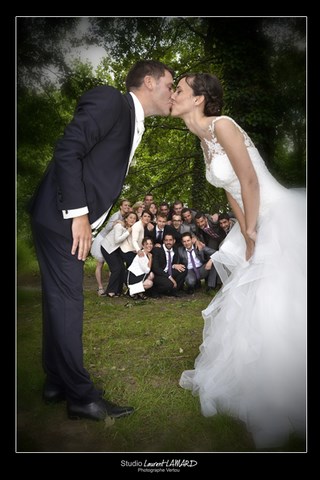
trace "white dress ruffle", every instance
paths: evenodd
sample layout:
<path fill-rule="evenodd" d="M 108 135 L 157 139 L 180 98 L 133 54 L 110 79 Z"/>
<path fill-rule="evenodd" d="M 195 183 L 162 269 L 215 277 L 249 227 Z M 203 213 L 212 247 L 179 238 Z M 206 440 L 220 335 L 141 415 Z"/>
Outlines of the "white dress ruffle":
<path fill-rule="evenodd" d="M 257 151 L 250 143 L 248 150 L 258 175 L 261 199 L 257 240 L 253 257 L 247 262 L 245 258 L 245 243 L 238 224 L 234 226 L 216 253 L 212 255 L 213 262 L 223 282 L 222 288 L 202 313 L 205 321 L 202 344 L 193 370 L 184 371 L 179 382 L 182 387 L 193 391 L 200 399 L 202 413 L 207 417 L 221 411 L 243 420 L 254 439 L 257 449 L 283 445 L 292 431 L 305 436 L 306 420 L 306 220 L 305 191 L 285 189 L 271 177 Z M 216 150 L 211 154 L 207 177 L 214 184 L 224 184 L 224 175 L 229 179 L 224 186 L 235 198 L 239 193 L 236 178 L 230 178 L 230 162 L 220 148 L 218 161 Z M 219 177 L 217 182 L 215 166 L 219 165 Z M 226 162 L 226 168 L 221 167 Z"/>

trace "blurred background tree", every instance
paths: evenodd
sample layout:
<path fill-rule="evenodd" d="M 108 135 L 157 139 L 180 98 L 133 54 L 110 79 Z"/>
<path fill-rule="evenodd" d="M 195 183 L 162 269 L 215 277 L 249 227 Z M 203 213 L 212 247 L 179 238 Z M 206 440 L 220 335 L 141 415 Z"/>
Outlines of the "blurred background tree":
<path fill-rule="evenodd" d="M 130 67 L 140 58 L 160 60 L 174 68 L 177 77 L 186 72 L 210 72 L 218 76 L 224 88 L 224 114 L 231 116 L 244 128 L 255 143 L 273 174 L 286 186 L 304 186 L 306 176 L 306 17 L 183 17 L 127 17 L 90 17 L 85 20 L 80 17 L 20 17 L 16 22 L 17 42 L 17 207 L 18 253 L 32 247 L 29 223 L 26 205 L 52 156 L 56 140 L 62 135 L 65 127 L 72 117 L 78 99 L 85 91 L 98 85 L 111 85 L 125 92 L 125 77 Z M 135 165 L 130 168 L 122 194 L 132 201 L 140 200 L 148 192 L 152 192 L 157 202 L 181 200 L 189 206 L 212 213 L 226 208 L 226 197 L 222 190 L 210 186 L 206 180 L 202 153 L 198 140 L 187 131 L 182 121 L 171 118 L 149 117 L 146 121 L 146 132 L 135 156 Z M 85 50 L 90 47 L 103 48 L 105 53 L 96 67 L 81 57 L 70 60 L 73 51 Z"/>

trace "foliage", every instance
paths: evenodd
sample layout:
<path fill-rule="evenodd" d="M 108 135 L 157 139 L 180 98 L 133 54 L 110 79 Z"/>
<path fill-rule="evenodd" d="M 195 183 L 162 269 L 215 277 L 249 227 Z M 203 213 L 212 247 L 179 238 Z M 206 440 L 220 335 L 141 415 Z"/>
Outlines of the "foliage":
<path fill-rule="evenodd" d="M 31 272 L 32 273 L 38 274 L 38 265 L 35 256 L 34 251 L 25 240 L 20 237 L 17 241 L 16 249 L 17 255 L 17 265 L 18 275 L 22 276 L 25 275 L 30 276 Z"/>
<path fill-rule="evenodd" d="M 106 84 L 112 85 L 124 92 L 125 75 L 132 64 L 141 58 L 151 58 L 160 60 L 174 68 L 177 76 L 187 71 L 208 71 L 214 73 L 221 79 L 225 94 L 224 114 L 232 116 L 248 133 L 257 145 L 272 171 L 287 185 L 302 185 L 305 180 L 305 18 L 218 17 L 90 17 L 90 31 L 81 36 L 78 31 L 79 18 L 34 18 L 17 19 L 18 92 L 18 233 L 26 239 L 30 238 L 25 207 L 29 198 L 51 158 L 55 143 L 71 118 L 78 99 L 87 90 L 97 85 Z M 209 185 L 205 178 L 205 169 L 199 142 L 186 129 L 179 119 L 150 117 L 146 119 L 146 132 L 135 156 L 135 165 L 130 168 L 121 196 L 127 196 L 132 202 L 142 198 L 150 190 L 158 202 L 182 200 L 186 205 L 211 212 L 222 210 L 227 206 L 224 192 Z M 67 63 L 65 53 L 75 44 L 104 46 L 107 54 L 95 70 L 91 64 L 78 61 Z M 50 79 L 47 74 L 49 68 L 55 74 Z"/>
<path fill-rule="evenodd" d="M 282 24 L 278 22 L 266 29 L 266 33 L 276 39 L 275 47 L 270 60 L 271 64 L 271 76 L 276 98 L 275 112 L 278 120 L 275 132 L 275 155 L 274 173 L 284 180 L 288 186 L 303 184 L 306 178 L 306 78 L 305 33 L 298 19 L 283 20 L 287 28 L 285 30 L 280 28 Z"/>
<path fill-rule="evenodd" d="M 50 71 L 58 77 L 62 73 L 66 74 L 70 71 L 65 59 L 65 55 L 72 42 L 63 42 L 68 35 L 72 36 L 80 19 L 75 18 L 66 17 L 17 17 L 17 54 L 18 76 L 18 86 L 22 88 L 27 86 L 32 90 L 36 90 L 41 86 L 48 84 L 44 71 Z"/>
<path fill-rule="evenodd" d="M 70 101 L 75 101 L 76 104 L 80 98 L 82 94 L 91 89 L 100 85 L 110 84 L 113 85 L 113 82 L 110 76 L 102 66 L 97 70 L 97 75 L 94 74 L 92 66 L 89 64 L 83 64 L 79 61 L 75 61 L 73 64 L 73 71 L 63 80 L 61 88 L 61 93 Z"/>

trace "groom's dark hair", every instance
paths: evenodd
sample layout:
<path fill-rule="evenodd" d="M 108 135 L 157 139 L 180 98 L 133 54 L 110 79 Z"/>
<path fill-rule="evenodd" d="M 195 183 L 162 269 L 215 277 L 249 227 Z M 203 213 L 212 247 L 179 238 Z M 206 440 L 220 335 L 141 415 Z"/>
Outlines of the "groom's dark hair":
<path fill-rule="evenodd" d="M 153 60 L 142 60 L 137 62 L 132 66 L 127 75 L 126 80 L 126 85 L 127 93 L 133 89 L 139 88 L 142 84 L 143 80 L 146 75 L 150 75 L 157 79 L 165 75 L 165 71 L 169 71 L 174 78 L 174 71 L 169 67 L 161 62 Z"/>

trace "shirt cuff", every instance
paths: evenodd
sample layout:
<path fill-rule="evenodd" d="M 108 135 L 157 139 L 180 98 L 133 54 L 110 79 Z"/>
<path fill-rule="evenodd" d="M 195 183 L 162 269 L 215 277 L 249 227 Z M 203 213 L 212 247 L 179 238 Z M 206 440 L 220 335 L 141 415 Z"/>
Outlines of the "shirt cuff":
<path fill-rule="evenodd" d="M 89 213 L 88 207 L 81 207 L 81 208 L 66 210 L 62 210 L 63 216 L 64 219 L 68 219 L 78 217 Z"/>

